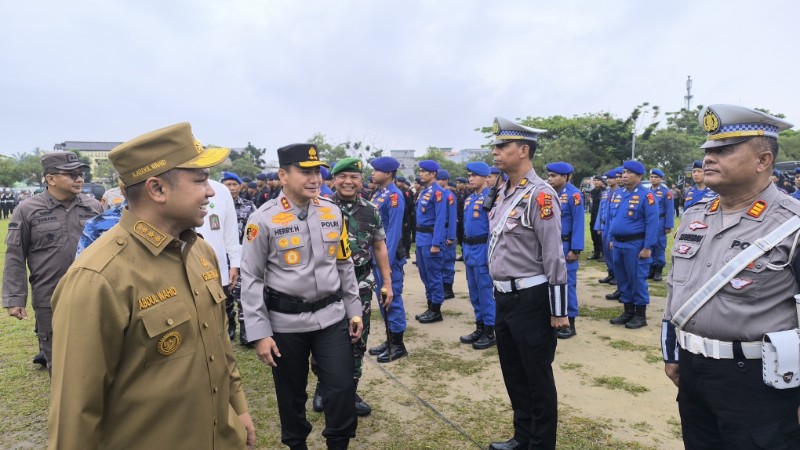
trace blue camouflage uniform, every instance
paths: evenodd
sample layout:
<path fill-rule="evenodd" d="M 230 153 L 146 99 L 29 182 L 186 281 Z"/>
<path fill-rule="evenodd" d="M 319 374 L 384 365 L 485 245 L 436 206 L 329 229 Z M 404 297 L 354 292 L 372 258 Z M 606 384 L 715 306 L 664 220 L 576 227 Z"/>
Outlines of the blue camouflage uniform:
<path fill-rule="evenodd" d="M 435 181 L 429 186 L 423 187 L 419 193 L 416 208 L 416 253 L 418 269 L 426 291 L 426 298 L 431 304 L 441 305 L 444 300 L 442 277 L 443 255 L 447 231 L 446 227 L 447 205 L 444 191 Z M 441 168 L 435 161 L 425 160 L 418 163 L 421 168 L 431 171 L 437 171 Z M 431 253 L 431 246 L 437 246 L 441 250 L 437 253 Z"/>
<path fill-rule="evenodd" d="M 124 202 L 98 215 L 86 222 L 77 247 L 76 258 L 82 253 L 82 251 L 120 221 L 122 210 L 128 203 Z"/>
<path fill-rule="evenodd" d="M 610 231 L 613 247 L 614 270 L 621 295 L 621 301 L 626 307 L 626 312 L 630 309 L 631 316 L 621 323 L 626 324 L 634 314 L 634 307 L 641 312 L 642 320 L 649 301 L 649 294 L 646 279 L 653 258 L 640 258 L 639 253 L 645 248 L 651 248 L 655 243 L 658 232 L 658 204 L 652 191 L 645 188 L 640 183 L 630 191 L 623 189 L 619 196 L 619 202 L 612 202 L 611 209 Z M 644 165 L 635 161 L 627 161 L 622 167 L 640 175 L 644 173 Z"/>
<path fill-rule="evenodd" d="M 562 245 L 565 258 L 570 251 L 582 252 L 584 245 L 584 222 L 585 218 L 583 197 L 581 193 L 570 181 L 558 192 L 561 208 L 561 222 L 562 226 L 561 233 Z M 568 317 L 573 318 L 577 317 L 578 313 L 577 284 L 577 273 L 579 266 L 579 260 L 566 261 L 568 280 L 567 285 L 568 307 Z M 572 166 L 563 162 L 557 162 L 546 165 L 547 171 L 563 175 L 573 174 L 574 170 Z"/>
<path fill-rule="evenodd" d="M 674 229 L 674 199 L 671 190 L 662 183 L 657 188 L 652 189 L 659 207 L 659 222 L 658 233 L 655 245 L 652 248 L 653 267 L 663 269 L 666 265 L 665 251 L 667 243 L 667 229 Z M 664 179 L 664 175 L 662 171 L 658 169 L 652 169 L 651 174 L 656 175 Z"/>
<path fill-rule="evenodd" d="M 464 238 L 462 248 L 470 299 L 475 315 L 476 321 L 486 326 L 495 326 L 495 304 L 493 290 L 493 284 L 488 267 L 488 247 L 489 221 L 487 213 L 483 206 L 489 192 L 488 186 L 483 191 L 473 193 L 464 202 Z M 489 166 L 481 162 L 467 163 L 467 170 L 481 176 L 488 175 Z"/>
<path fill-rule="evenodd" d="M 386 243 L 391 271 L 391 279 L 393 298 L 389 308 L 388 317 L 390 332 L 395 333 L 403 333 L 407 327 L 404 305 L 402 297 L 404 278 L 403 267 L 406 263 L 405 249 L 402 245 L 403 219 L 405 208 L 405 198 L 402 191 L 396 186 L 394 182 L 390 182 L 386 188 L 376 190 L 371 201 L 376 205 L 385 229 L 386 237 Z M 396 171 L 399 164 L 393 164 L 397 161 L 389 157 L 381 157 L 372 161 L 371 165 L 378 171 L 390 173 Z M 382 276 L 373 259 L 374 272 L 377 288 L 383 286 Z M 382 316 L 385 309 L 379 308 Z M 378 290 L 377 294 L 380 299 L 380 291 Z"/>
<path fill-rule="evenodd" d="M 794 198 L 800 200 L 800 187 L 799 188 L 796 184 L 795 192 L 794 190 L 790 195 Z M 800 176 L 800 167 L 795 169 L 795 179 L 799 174 Z"/>

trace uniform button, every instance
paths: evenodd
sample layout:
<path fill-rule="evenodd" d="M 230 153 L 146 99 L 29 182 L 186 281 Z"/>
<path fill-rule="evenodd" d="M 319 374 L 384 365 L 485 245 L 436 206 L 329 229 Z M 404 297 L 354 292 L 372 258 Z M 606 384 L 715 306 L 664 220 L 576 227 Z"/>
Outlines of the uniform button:
<path fill-rule="evenodd" d="M 691 323 L 694 324 L 696 323 L 696 319 L 691 319 Z"/>
<path fill-rule="evenodd" d="M 788 204 L 788 200 L 785 200 L 781 201 L 782 206 L 783 205 L 787 205 Z"/>
<path fill-rule="evenodd" d="M 118 238 L 117 237 L 116 242 L 118 245 L 122 245 L 124 244 L 124 240 L 122 238 Z"/>
<path fill-rule="evenodd" d="M 209 326 L 207 322 L 203 322 L 203 328 L 206 328 L 206 330 Z"/>
<path fill-rule="evenodd" d="M 712 266 L 711 265 L 711 262 L 707 262 L 706 265 L 708 267 Z"/>
<path fill-rule="evenodd" d="M 198 296 L 199 294 L 199 292 L 196 288 L 193 292 L 195 296 Z"/>
<path fill-rule="evenodd" d="M 166 324 L 170 326 L 173 325 L 174 322 L 173 319 L 167 319 L 166 322 Z"/>
<path fill-rule="evenodd" d="M 215 385 L 212 389 L 213 394 L 214 393 L 217 393 L 218 391 L 217 387 Z"/>
<path fill-rule="evenodd" d="M 760 263 L 758 263 L 754 266 L 759 269 L 762 267 L 762 264 Z"/>
<path fill-rule="evenodd" d="M 213 355 L 212 354 L 209 358 L 210 361 L 214 361 L 215 360 L 215 356 Z"/>
<path fill-rule="evenodd" d="M 714 237 L 717 239 L 722 239 L 722 235 L 718 235 Z"/>
<path fill-rule="evenodd" d="M 731 259 L 730 257 L 726 257 L 725 262 L 729 262 Z"/>

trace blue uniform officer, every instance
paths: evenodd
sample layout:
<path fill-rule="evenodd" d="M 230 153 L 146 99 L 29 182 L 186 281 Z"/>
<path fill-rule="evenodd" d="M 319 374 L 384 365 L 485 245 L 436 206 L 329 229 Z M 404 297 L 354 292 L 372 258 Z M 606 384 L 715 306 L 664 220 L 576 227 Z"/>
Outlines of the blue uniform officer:
<path fill-rule="evenodd" d="M 370 349 L 370 353 L 378 355 L 377 362 L 390 362 L 407 355 L 407 351 L 402 342 L 402 337 L 407 325 L 402 295 L 404 278 L 403 267 L 406 262 L 406 256 L 405 249 L 402 244 L 403 222 L 405 207 L 405 197 L 394 181 L 400 163 L 393 157 L 382 157 L 374 159 L 370 163 L 374 169 L 373 180 L 378 186 L 371 201 L 377 206 L 386 234 L 386 243 L 391 271 L 391 281 L 393 297 L 388 309 L 388 317 L 389 329 L 393 339 L 390 355 L 387 351 L 391 348 L 385 343 L 375 348 Z M 383 286 L 382 275 L 376 269 L 375 274 L 377 286 Z M 381 308 L 381 314 L 385 315 L 385 310 Z"/>
<path fill-rule="evenodd" d="M 464 235 L 462 248 L 470 299 L 474 312 L 476 323 L 476 329 L 470 334 L 459 337 L 462 343 L 471 344 L 476 349 L 486 349 L 496 344 L 495 329 L 495 304 L 492 281 L 488 266 L 488 250 L 489 220 L 484 205 L 489 194 L 488 177 L 490 170 L 489 166 L 483 162 L 471 162 L 466 165 L 469 177 L 469 184 L 474 192 L 464 201 Z"/>
<path fill-rule="evenodd" d="M 579 256 L 584 247 L 584 223 L 585 219 L 583 195 L 570 181 L 575 168 L 566 162 L 555 162 L 545 165 L 548 173 L 548 182 L 558 194 L 561 207 L 561 236 L 563 251 L 565 256 L 567 273 L 567 289 L 569 328 L 562 329 L 557 332 L 557 337 L 564 339 L 570 338 L 576 334 L 575 325 L 575 319 L 578 314 L 577 283 L 577 273 L 579 266 Z"/>
<path fill-rule="evenodd" d="M 445 246 L 443 250 L 442 283 L 443 283 L 444 299 L 451 299 L 455 297 L 453 290 L 453 286 L 455 275 L 456 247 L 457 231 L 457 218 L 458 214 L 456 197 L 452 190 L 448 188 L 450 176 L 448 171 L 444 169 L 440 169 L 437 173 L 436 179 L 438 184 L 444 191 L 447 209 L 445 226 L 446 228 L 446 237 Z"/>
<path fill-rule="evenodd" d="M 646 279 L 652 260 L 652 248 L 655 243 L 658 231 L 658 206 L 653 192 L 642 186 L 641 179 L 646 170 L 639 161 L 626 161 L 623 165 L 622 183 L 624 187 L 619 196 L 619 202 L 611 204 L 610 223 L 611 244 L 613 249 L 614 269 L 624 308 L 623 314 L 616 318 L 610 320 L 612 324 L 620 325 L 624 324 L 627 328 L 640 328 L 646 325 L 646 309 L 649 302 L 649 293 Z"/>
<path fill-rule="evenodd" d="M 326 181 L 332 181 L 332 176 L 330 171 L 324 167 L 320 166 L 320 175 L 323 181 L 320 185 L 320 196 L 328 198 L 332 198 L 334 193 L 330 187 L 326 183 Z"/>
<path fill-rule="evenodd" d="M 799 167 L 795 169 L 794 179 L 795 185 L 795 191 L 790 195 L 794 198 L 800 200 L 800 167 Z"/>
<path fill-rule="evenodd" d="M 686 210 L 704 199 L 716 197 L 716 194 L 710 188 L 705 185 L 705 177 L 702 165 L 702 161 L 697 160 L 693 161 L 692 178 L 694 186 L 688 189 L 685 197 L 684 206 L 684 210 Z"/>
<path fill-rule="evenodd" d="M 416 317 L 419 322 L 424 324 L 442 321 L 441 306 L 444 300 L 442 280 L 443 253 L 446 242 L 446 233 L 447 203 L 444 190 L 436 182 L 436 175 L 441 168 L 437 162 L 430 160 L 423 160 L 418 163 L 419 169 L 419 176 L 422 188 L 418 195 L 416 210 L 416 253 L 418 269 L 425 288 L 428 305 L 426 311 Z"/>
<path fill-rule="evenodd" d="M 662 281 L 662 276 L 663 270 L 666 264 L 665 251 L 667 243 L 667 236 L 674 227 L 674 200 L 671 189 L 665 186 L 663 182 L 665 177 L 663 172 L 657 168 L 650 171 L 651 190 L 654 194 L 659 207 L 659 225 L 656 243 L 652 249 L 652 253 L 653 262 L 649 273 L 648 278 L 657 281 Z"/>

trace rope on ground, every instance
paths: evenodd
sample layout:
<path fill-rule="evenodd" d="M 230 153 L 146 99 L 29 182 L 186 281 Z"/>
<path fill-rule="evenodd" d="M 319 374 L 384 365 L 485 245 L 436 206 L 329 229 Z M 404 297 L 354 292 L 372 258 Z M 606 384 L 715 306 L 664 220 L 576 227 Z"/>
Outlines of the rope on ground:
<path fill-rule="evenodd" d="M 468 440 L 477 448 L 482 450 L 485 448 L 480 444 L 470 435 L 457 424 L 446 416 L 430 403 L 422 398 L 407 386 L 400 380 L 379 363 L 371 358 L 366 357 L 363 359 L 368 360 L 382 371 L 391 379 L 406 391 L 420 403 L 442 419 L 442 420 Z"/>

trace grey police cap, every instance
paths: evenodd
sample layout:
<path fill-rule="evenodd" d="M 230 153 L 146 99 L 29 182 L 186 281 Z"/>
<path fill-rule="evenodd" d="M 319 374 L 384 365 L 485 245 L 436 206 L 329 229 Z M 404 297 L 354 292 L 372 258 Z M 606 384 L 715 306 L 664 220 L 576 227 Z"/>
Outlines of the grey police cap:
<path fill-rule="evenodd" d="M 786 121 L 760 111 L 736 105 L 716 104 L 703 108 L 698 115 L 698 120 L 702 128 L 707 134 L 707 140 L 700 148 L 712 148 L 736 144 L 760 136 L 777 139 L 778 132 L 791 128 L 792 124 Z"/>
<path fill-rule="evenodd" d="M 493 134 L 496 136 L 493 145 L 499 145 L 518 140 L 538 141 L 538 135 L 548 131 L 543 129 L 539 129 L 523 126 L 501 117 L 495 117 L 493 125 Z"/>

